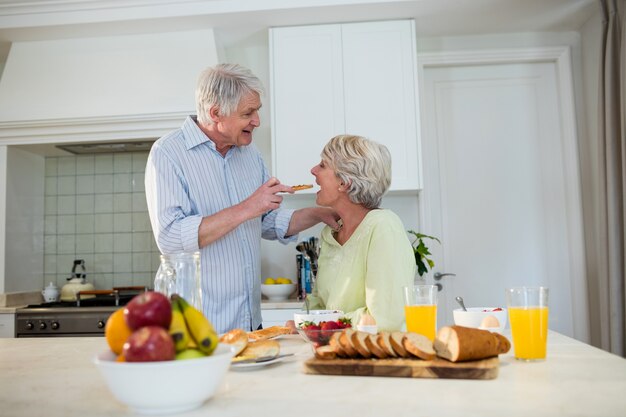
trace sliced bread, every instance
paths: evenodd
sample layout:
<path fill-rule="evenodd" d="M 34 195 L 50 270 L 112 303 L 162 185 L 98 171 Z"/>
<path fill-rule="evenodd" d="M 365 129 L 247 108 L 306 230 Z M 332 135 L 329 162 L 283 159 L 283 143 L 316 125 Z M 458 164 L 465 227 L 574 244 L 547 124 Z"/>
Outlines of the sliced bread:
<path fill-rule="evenodd" d="M 365 358 L 369 358 L 372 356 L 372 352 L 370 352 L 365 343 L 365 341 L 370 334 L 359 330 L 352 332 L 351 339 L 352 343 L 354 347 L 361 357 Z"/>
<path fill-rule="evenodd" d="M 323 360 L 331 359 L 335 359 L 337 355 L 333 347 L 329 345 L 324 345 L 326 346 L 321 346 L 316 348 L 315 351 L 315 357 L 319 359 L 325 359 Z"/>
<path fill-rule="evenodd" d="M 399 357 L 408 358 L 412 356 L 406 351 L 403 345 L 403 340 L 405 336 L 405 333 L 397 331 L 391 333 L 390 338 L 390 343 L 393 349 Z"/>
<path fill-rule="evenodd" d="M 376 358 L 383 359 L 389 356 L 382 347 L 380 347 L 377 341 L 377 335 L 372 334 L 368 334 L 365 339 L 365 343 L 367 348 Z"/>
<path fill-rule="evenodd" d="M 356 331 L 350 328 L 346 328 L 340 335 L 339 340 L 340 345 L 343 349 L 347 356 L 351 358 L 355 358 L 359 355 L 352 343 L 351 338 L 352 334 Z"/>
<path fill-rule="evenodd" d="M 425 336 L 421 334 L 411 332 L 407 332 L 403 340 L 403 347 L 411 354 L 421 359 L 426 360 L 432 360 L 436 357 L 436 353 L 433 347 L 433 343 Z"/>
<path fill-rule="evenodd" d="M 341 336 L 343 332 L 334 332 L 329 340 L 329 346 L 331 346 L 335 352 L 337 356 L 342 357 L 347 357 L 348 355 L 343 348 L 340 343 L 339 339 Z"/>
<path fill-rule="evenodd" d="M 378 333 L 377 338 L 377 343 L 385 352 L 389 357 L 397 357 L 398 355 L 393 349 L 391 345 L 390 338 L 390 333 L 386 331 L 382 331 Z"/>

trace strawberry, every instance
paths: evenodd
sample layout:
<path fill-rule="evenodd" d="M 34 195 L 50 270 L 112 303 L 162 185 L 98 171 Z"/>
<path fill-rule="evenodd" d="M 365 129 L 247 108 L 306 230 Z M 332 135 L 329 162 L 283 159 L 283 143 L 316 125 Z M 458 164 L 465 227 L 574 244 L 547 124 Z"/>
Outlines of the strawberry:
<path fill-rule="evenodd" d="M 321 334 L 323 339 L 328 340 L 332 336 L 333 332 L 333 331 L 342 329 L 342 328 L 338 322 L 333 321 L 329 321 L 324 323 L 321 327 Z"/>
<path fill-rule="evenodd" d="M 337 322 L 342 329 L 346 328 L 350 328 L 352 327 L 351 323 L 351 319 L 346 317 L 342 317 L 344 318 L 340 318 Z"/>

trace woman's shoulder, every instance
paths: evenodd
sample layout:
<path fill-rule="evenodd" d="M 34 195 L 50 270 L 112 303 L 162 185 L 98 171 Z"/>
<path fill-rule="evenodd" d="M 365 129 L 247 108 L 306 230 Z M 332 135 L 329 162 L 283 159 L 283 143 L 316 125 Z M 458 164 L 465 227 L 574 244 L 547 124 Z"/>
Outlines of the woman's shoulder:
<path fill-rule="evenodd" d="M 376 209 L 371 211 L 370 211 L 366 217 L 367 221 L 374 225 L 383 223 L 384 224 L 398 224 L 402 225 L 402 221 L 396 213 L 391 210 L 387 209 Z"/>

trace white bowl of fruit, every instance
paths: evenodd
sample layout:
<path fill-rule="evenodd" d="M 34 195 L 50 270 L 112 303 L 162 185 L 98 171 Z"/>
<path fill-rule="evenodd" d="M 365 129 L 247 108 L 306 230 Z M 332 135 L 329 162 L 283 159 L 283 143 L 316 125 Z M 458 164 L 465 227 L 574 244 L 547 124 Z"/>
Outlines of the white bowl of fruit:
<path fill-rule="evenodd" d="M 296 286 L 290 279 L 282 277 L 277 278 L 267 278 L 261 285 L 261 293 L 265 296 L 271 301 L 284 301 L 288 299 L 291 294 L 293 294 L 296 289 Z"/>
<path fill-rule="evenodd" d="M 220 345 L 218 336 L 204 315 L 181 298 L 174 296 L 172 301 L 160 293 L 146 292 L 135 297 L 123 308 L 115 312 L 107 322 L 104 334 L 111 350 L 96 355 L 94 361 L 114 397 L 137 413 L 154 414 L 176 413 L 196 408 L 215 395 L 229 367 L 233 353 L 228 345 Z"/>
<path fill-rule="evenodd" d="M 461 326 L 466 327 L 479 328 L 502 333 L 507 323 L 507 311 L 505 308 L 497 307 L 471 307 L 466 310 L 458 309 L 453 310 L 453 316 L 455 324 Z"/>

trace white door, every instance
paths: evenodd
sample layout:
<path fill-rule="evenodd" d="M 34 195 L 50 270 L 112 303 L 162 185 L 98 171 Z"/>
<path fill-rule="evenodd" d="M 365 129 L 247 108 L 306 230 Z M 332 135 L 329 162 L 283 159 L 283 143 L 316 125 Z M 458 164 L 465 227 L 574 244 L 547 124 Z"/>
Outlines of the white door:
<path fill-rule="evenodd" d="M 505 306 L 504 288 L 517 285 L 547 285 L 550 289 L 550 329 L 574 336 L 572 301 L 581 290 L 584 266 L 581 240 L 578 177 L 569 175 L 575 161 L 575 139 L 564 135 L 559 73 L 554 62 L 426 67 L 423 71 L 422 134 L 424 173 L 424 190 L 420 196 L 425 230 L 441 239 L 442 244 L 430 243 L 436 265 L 433 272 L 457 274 L 442 279 L 438 325 L 453 324 L 452 310 L 459 307 L 453 299 L 458 295 L 464 297 L 466 306 Z"/>

